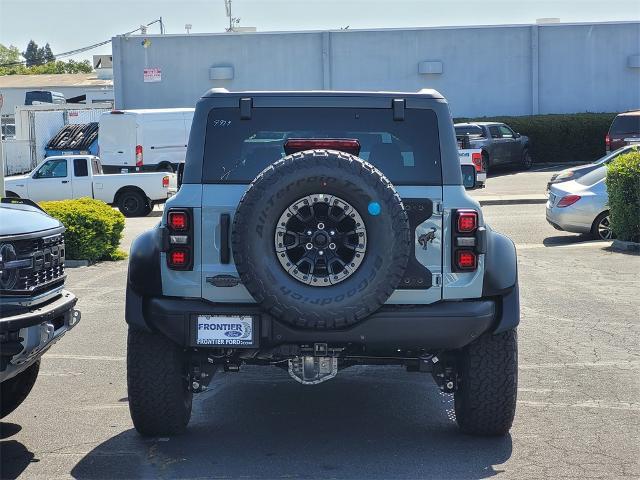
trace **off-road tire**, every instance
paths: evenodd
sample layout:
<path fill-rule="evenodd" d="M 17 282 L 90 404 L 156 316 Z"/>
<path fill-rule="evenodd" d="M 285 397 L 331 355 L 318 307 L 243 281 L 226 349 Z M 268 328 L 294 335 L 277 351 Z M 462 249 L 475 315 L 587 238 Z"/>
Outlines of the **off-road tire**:
<path fill-rule="evenodd" d="M 178 434 L 184 431 L 191 417 L 192 395 L 188 388 L 186 357 L 182 349 L 160 334 L 129 327 L 127 347 L 127 377 L 129 409 L 136 430 L 143 436 L 161 436 Z"/>
<path fill-rule="evenodd" d="M 457 423 L 463 432 L 474 435 L 491 436 L 506 435 L 511 427 L 515 415 L 517 395 L 517 331 L 513 329 L 499 334 L 485 334 L 469 345 L 462 352 L 459 359 L 459 384 L 455 396 L 455 410 Z"/>
<path fill-rule="evenodd" d="M 25 370 L 17 375 L 1 383 L 0 384 L 0 418 L 3 418 L 12 412 L 26 399 L 37 379 L 40 366 L 40 360 L 37 360 Z"/>
<path fill-rule="evenodd" d="M 146 216 L 150 213 L 151 209 L 148 201 L 142 193 L 134 190 L 129 190 L 119 194 L 117 203 L 118 208 L 125 217 L 141 217 Z"/>
<path fill-rule="evenodd" d="M 310 150 L 290 155 L 274 163 L 261 172 L 252 183 L 240 202 L 234 218 L 232 233 L 232 244 L 234 260 L 243 284 L 261 307 L 275 317 L 291 325 L 302 328 L 325 329 L 344 328 L 363 319 L 381 307 L 393 292 L 401 280 L 409 258 L 411 241 L 408 217 L 400 198 L 390 181 L 374 166 L 356 156 L 332 150 Z M 361 264 L 349 278 L 330 286 L 316 286 L 306 285 L 292 277 L 280 264 L 274 249 L 274 236 L 278 220 L 290 204 L 308 195 L 319 193 L 338 196 L 354 207 L 362 217 L 367 231 L 367 249 Z M 366 216 L 370 201 L 378 202 L 381 207 L 381 214 Z"/>

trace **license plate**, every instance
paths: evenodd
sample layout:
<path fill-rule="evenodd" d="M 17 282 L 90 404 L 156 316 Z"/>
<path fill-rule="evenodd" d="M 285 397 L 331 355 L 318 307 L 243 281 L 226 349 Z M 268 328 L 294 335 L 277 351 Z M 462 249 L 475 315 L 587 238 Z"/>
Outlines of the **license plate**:
<path fill-rule="evenodd" d="M 196 322 L 196 345 L 251 347 L 255 345 L 255 335 L 254 320 L 252 316 L 230 315 L 198 315 Z"/>

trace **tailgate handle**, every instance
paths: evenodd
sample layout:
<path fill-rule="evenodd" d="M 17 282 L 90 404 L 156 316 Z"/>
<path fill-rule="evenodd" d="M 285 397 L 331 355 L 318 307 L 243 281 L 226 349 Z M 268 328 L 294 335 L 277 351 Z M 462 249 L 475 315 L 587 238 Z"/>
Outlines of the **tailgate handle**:
<path fill-rule="evenodd" d="M 226 213 L 220 214 L 220 233 L 221 237 L 220 242 L 220 264 L 226 264 L 230 263 L 229 231 L 230 229 L 230 215 Z"/>

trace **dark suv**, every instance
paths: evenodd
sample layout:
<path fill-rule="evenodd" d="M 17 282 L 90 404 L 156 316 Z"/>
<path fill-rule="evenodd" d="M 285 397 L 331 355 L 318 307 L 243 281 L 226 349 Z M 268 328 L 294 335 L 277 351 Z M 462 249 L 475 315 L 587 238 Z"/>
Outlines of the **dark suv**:
<path fill-rule="evenodd" d="M 166 435 L 184 430 L 190 418 L 193 393 L 203 391 L 216 371 L 237 372 L 246 364 L 282 368 L 303 385 L 314 385 L 335 377 L 340 370 L 355 365 L 395 365 L 431 374 L 442 391 L 455 394 L 456 420 L 464 432 L 486 435 L 505 434 L 511 427 L 516 405 L 519 304 L 516 254 L 513 242 L 486 226 L 478 203 L 465 193 L 453 126 L 445 99 L 433 89 L 410 93 L 321 92 L 232 92 L 211 90 L 197 103 L 181 188 L 167 204 L 160 225 L 137 238 L 131 249 L 125 315 L 129 326 L 127 366 L 130 411 L 136 429 L 144 435 Z"/>
<path fill-rule="evenodd" d="M 624 146 L 636 143 L 640 143 L 640 110 L 636 110 L 618 114 L 614 119 L 605 138 L 605 143 L 607 152 L 616 150 Z"/>

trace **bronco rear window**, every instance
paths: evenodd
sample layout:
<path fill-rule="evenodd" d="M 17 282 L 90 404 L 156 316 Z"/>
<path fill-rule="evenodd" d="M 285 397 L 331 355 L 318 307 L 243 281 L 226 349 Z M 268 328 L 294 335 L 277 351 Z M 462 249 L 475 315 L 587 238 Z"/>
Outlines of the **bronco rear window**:
<path fill-rule="evenodd" d="M 394 121 L 391 109 L 353 108 L 297 108 L 253 108 L 251 120 L 241 120 L 239 108 L 225 108 L 213 109 L 208 117 L 203 170 L 203 183 L 249 183 L 268 165 L 285 156 L 284 143 L 291 138 L 346 138 L 357 139 L 361 146 L 360 157 L 375 165 L 396 185 L 440 185 L 441 178 L 439 140 L 436 114 L 432 110 L 416 109 L 406 109 L 404 121 Z"/>

